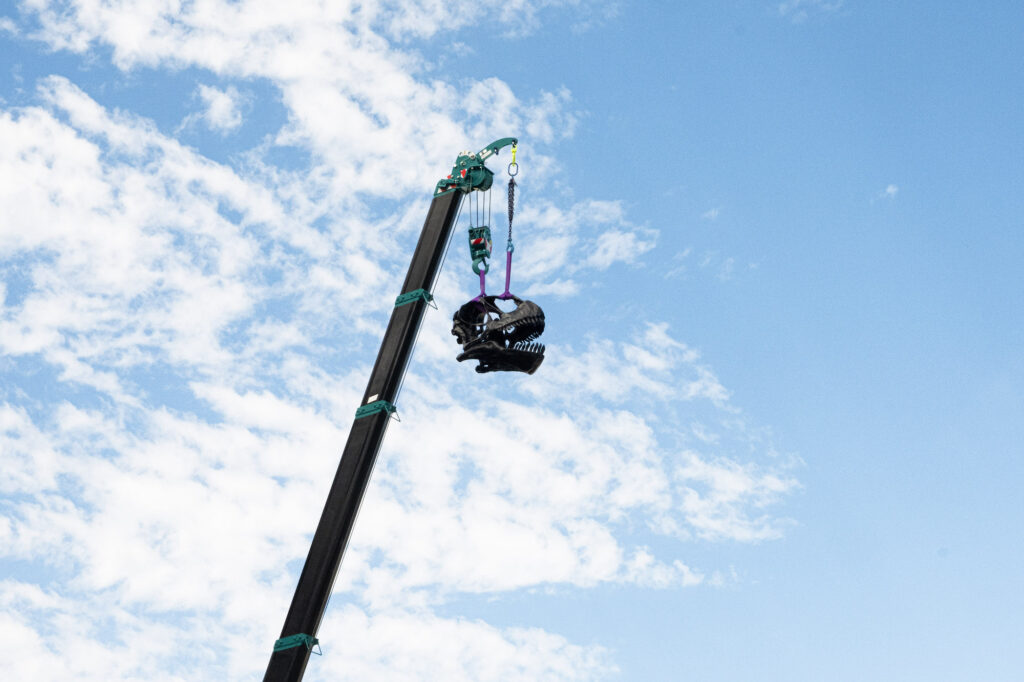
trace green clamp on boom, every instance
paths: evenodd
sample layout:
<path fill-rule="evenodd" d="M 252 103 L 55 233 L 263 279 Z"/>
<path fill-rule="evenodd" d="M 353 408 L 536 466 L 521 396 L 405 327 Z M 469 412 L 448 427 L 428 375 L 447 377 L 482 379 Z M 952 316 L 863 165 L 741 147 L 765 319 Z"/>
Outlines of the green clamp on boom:
<path fill-rule="evenodd" d="M 305 645 L 310 651 L 315 646 L 319 647 L 319 639 L 310 635 L 301 633 L 279 639 L 275 642 L 274 647 L 275 652 L 281 651 Z M 322 656 L 322 650 L 312 652 Z"/>
<path fill-rule="evenodd" d="M 384 400 L 377 400 L 361 406 L 356 411 L 355 418 L 357 419 L 373 415 L 381 412 L 385 412 L 389 415 L 397 411 L 395 405 L 388 401 Z"/>
<path fill-rule="evenodd" d="M 395 307 L 399 307 L 405 305 L 421 300 L 426 303 L 430 303 L 434 300 L 432 294 L 423 288 L 401 294 L 396 298 Z"/>
<path fill-rule="evenodd" d="M 493 180 L 493 173 L 484 165 L 484 161 L 491 156 L 496 154 L 503 148 L 510 145 L 517 146 L 517 138 L 502 138 L 488 145 L 476 153 L 465 151 L 459 154 L 453 167 L 451 174 L 438 182 L 435 191 L 435 196 L 457 189 L 467 193 L 474 190 L 485 191 L 491 187 Z"/>

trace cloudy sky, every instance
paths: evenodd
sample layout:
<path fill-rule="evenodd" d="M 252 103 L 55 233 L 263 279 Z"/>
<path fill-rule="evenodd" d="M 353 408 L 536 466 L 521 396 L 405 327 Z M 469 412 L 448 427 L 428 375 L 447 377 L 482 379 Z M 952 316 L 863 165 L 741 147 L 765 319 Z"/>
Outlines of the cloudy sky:
<path fill-rule="evenodd" d="M 460 152 L 508 135 L 520 138 L 514 290 L 546 309 L 548 358 L 535 375 L 482 375 L 457 362 L 449 316 L 475 288 L 461 223 L 425 325 L 319 636 L 325 656 L 312 658 L 306 680 L 525 681 L 1019 680 L 1024 667 L 1024 510 L 1019 489 L 1024 470 L 1024 166 L 1024 4 L 826 0 L 661 3 L 600 0 L 514 0 L 493 4 L 413 0 L 276 2 L 269 0 L 3 0 L 0 16 L 0 678 L 16 680 L 259 680 L 268 660 L 434 187 Z M 496 158 L 495 231 L 501 235 L 506 154 Z"/>

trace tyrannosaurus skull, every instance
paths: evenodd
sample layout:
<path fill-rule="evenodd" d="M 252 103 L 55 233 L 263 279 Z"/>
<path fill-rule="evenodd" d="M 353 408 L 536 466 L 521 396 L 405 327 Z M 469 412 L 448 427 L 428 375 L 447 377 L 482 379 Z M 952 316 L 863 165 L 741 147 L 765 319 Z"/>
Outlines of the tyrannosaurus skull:
<path fill-rule="evenodd" d="M 497 371 L 519 371 L 531 374 L 539 367 L 544 358 L 545 345 L 533 341 L 544 331 L 545 323 L 544 313 L 537 304 L 514 296 L 500 300 L 509 300 L 516 306 L 506 313 L 497 306 L 498 296 L 485 296 L 466 303 L 454 314 L 452 333 L 463 347 L 463 352 L 457 356 L 457 361 L 472 360 L 480 361 L 475 371 L 482 373 Z"/>

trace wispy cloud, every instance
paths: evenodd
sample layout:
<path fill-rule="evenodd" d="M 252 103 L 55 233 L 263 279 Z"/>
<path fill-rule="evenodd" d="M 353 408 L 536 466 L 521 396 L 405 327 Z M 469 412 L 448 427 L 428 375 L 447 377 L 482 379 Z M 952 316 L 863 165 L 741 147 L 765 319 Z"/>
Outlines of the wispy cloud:
<path fill-rule="evenodd" d="M 603 271 L 616 264 L 633 264 L 654 247 L 658 234 L 655 230 L 632 224 L 626 216 L 620 201 L 585 200 L 563 209 L 547 199 L 535 200 L 517 216 L 516 221 L 530 237 L 526 245 L 532 258 L 517 270 L 532 289 L 541 290 L 552 280 L 566 279 L 584 272 Z"/>
<path fill-rule="evenodd" d="M 893 201 L 896 199 L 900 189 L 896 184 L 888 184 L 885 188 L 869 199 L 869 203 L 873 205 L 877 202 Z"/>
<path fill-rule="evenodd" d="M 673 398 L 688 400 L 701 397 L 723 405 L 728 399 L 728 393 L 708 367 L 699 362 L 700 353 L 668 335 L 667 325 L 651 323 L 645 330 L 634 334 L 629 342 L 616 343 L 609 340 L 592 340 L 582 349 L 561 349 L 552 363 L 558 366 L 524 387 L 527 392 L 537 397 L 558 396 L 560 400 L 576 403 L 588 396 L 598 396 L 606 403 L 623 404 L 643 395 L 665 400 Z"/>
<path fill-rule="evenodd" d="M 716 219 L 719 215 L 720 209 L 716 207 L 711 209 L 710 209 L 701 214 L 701 219 L 712 221 Z"/>
<path fill-rule="evenodd" d="M 727 257 L 720 265 L 716 277 L 722 281 L 726 281 L 732 278 L 735 270 L 735 259 L 731 257 Z"/>
<path fill-rule="evenodd" d="M 770 471 L 761 471 L 756 466 L 739 464 L 735 461 L 708 459 L 689 452 L 683 454 L 683 463 L 675 474 L 685 488 L 682 498 L 682 506 L 688 523 L 694 527 L 698 536 L 710 539 L 730 539 L 744 541 L 758 541 L 779 537 L 788 522 L 766 515 L 741 513 L 742 508 L 754 510 L 776 501 L 798 485 L 793 478 Z"/>
<path fill-rule="evenodd" d="M 205 109 L 197 115 L 198 119 L 203 121 L 208 127 L 217 132 L 226 133 L 239 127 L 242 122 L 241 104 L 244 98 L 234 86 L 229 86 L 223 90 L 210 86 L 199 84 L 197 94 Z"/>
<path fill-rule="evenodd" d="M 786 17 L 795 23 L 804 22 L 809 16 L 835 13 L 843 7 L 845 0 L 786 0 L 778 4 L 777 8 L 779 15 Z"/>

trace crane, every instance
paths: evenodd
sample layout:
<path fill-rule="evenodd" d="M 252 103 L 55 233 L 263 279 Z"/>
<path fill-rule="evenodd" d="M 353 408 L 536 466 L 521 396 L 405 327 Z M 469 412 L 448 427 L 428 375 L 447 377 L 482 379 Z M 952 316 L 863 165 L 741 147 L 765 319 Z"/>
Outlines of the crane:
<path fill-rule="evenodd" d="M 491 189 L 494 174 L 483 162 L 505 147 L 512 146 L 511 177 L 519 170 L 515 162 L 516 138 L 500 138 L 477 152 L 460 152 L 450 173 L 438 182 L 402 288 L 397 298 L 374 365 L 345 446 L 282 629 L 266 669 L 264 682 L 296 682 L 301 680 L 314 646 L 318 646 L 317 634 L 355 519 L 392 414 L 396 411 L 395 402 L 425 312 L 464 196 Z M 484 290 L 490 252 L 489 226 L 470 224 L 470 248 L 482 293 L 455 312 L 452 332 L 464 349 L 457 359 L 479 360 L 477 371 L 535 371 L 544 357 L 544 346 L 533 341 L 544 329 L 544 317 L 538 305 L 515 297 L 508 290 L 512 253 L 511 229 L 514 179 L 509 180 L 509 239 L 507 248 L 505 293 L 489 297 Z M 516 308 L 507 312 L 498 307 L 497 301 L 512 301 Z"/>

